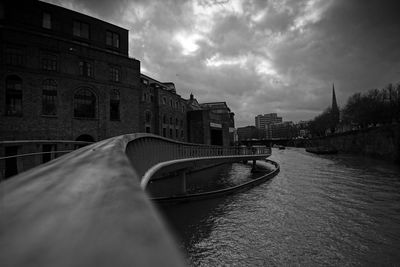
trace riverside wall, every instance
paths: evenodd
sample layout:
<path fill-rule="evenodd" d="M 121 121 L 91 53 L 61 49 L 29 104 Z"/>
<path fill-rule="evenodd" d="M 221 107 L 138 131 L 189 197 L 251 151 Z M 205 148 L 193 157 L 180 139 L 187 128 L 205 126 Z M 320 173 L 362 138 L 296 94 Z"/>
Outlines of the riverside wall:
<path fill-rule="evenodd" d="M 333 146 L 340 152 L 358 154 L 377 158 L 394 162 L 400 162 L 400 124 L 392 124 L 390 125 L 386 125 L 359 130 L 336 134 L 329 136 L 310 140 L 313 146 Z"/>

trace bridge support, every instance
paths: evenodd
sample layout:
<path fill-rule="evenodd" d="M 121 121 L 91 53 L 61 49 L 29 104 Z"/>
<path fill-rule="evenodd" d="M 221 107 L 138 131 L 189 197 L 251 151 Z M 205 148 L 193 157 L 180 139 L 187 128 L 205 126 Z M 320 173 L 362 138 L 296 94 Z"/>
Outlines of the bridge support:
<path fill-rule="evenodd" d="M 261 169 L 257 166 L 256 161 L 257 160 L 252 160 L 252 167 L 251 171 L 252 173 L 263 172 L 263 171 L 262 167 Z"/>

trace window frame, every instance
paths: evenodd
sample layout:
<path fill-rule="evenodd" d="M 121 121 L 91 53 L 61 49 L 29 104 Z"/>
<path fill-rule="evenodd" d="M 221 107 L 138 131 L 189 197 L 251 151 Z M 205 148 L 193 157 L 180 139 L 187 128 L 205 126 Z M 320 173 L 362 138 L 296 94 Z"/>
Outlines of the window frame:
<path fill-rule="evenodd" d="M 58 97 L 57 84 L 55 80 L 51 79 L 47 79 L 42 82 L 42 109 L 41 111 L 43 116 L 57 116 L 57 101 Z M 48 112 L 49 110 L 53 110 L 53 112 Z M 47 91 L 47 94 L 45 94 L 45 91 Z"/>
<path fill-rule="evenodd" d="M 58 69 L 58 59 L 57 55 L 48 53 L 43 53 L 41 57 L 41 69 L 47 71 L 57 71 Z"/>
<path fill-rule="evenodd" d="M 121 99 L 120 95 L 120 91 L 117 89 L 113 89 L 110 93 L 110 116 L 110 121 L 119 121 L 121 120 L 120 107 L 120 99 Z M 115 112 L 112 111 L 115 110 Z"/>
<path fill-rule="evenodd" d="M 81 59 L 79 61 L 79 74 L 81 77 L 94 78 L 94 69 L 93 62 L 89 60 Z"/>
<path fill-rule="evenodd" d="M 110 47 L 114 49 L 119 49 L 120 47 L 120 34 L 116 32 L 110 30 L 106 30 L 106 42 L 105 42 L 107 47 Z"/>
<path fill-rule="evenodd" d="M 21 78 L 19 76 L 15 75 L 8 75 L 10 76 L 6 76 L 5 83 L 5 115 L 8 116 L 15 116 L 19 117 L 23 115 L 23 82 Z M 13 84 L 10 83 L 13 82 Z"/>
<path fill-rule="evenodd" d="M 109 69 L 110 81 L 116 82 L 120 82 L 121 80 L 121 68 L 117 66 L 110 66 Z"/>
<path fill-rule="evenodd" d="M 44 29 L 51 30 L 52 28 L 52 18 L 51 13 L 44 11 L 42 14 L 42 28 Z"/>
<path fill-rule="evenodd" d="M 96 119 L 97 117 L 97 97 L 96 95 L 90 88 L 86 87 L 81 87 L 74 92 L 73 99 L 73 114 L 74 118 L 85 119 Z M 82 91 L 86 93 L 86 92 L 90 93 L 90 95 L 86 94 L 82 94 L 81 93 L 80 98 L 81 99 L 77 98 L 78 93 Z M 90 115 L 86 115 L 84 109 L 90 109 Z M 88 99 L 93 102 L 91 103 L 84 103 Z M 79 109 L 77 108 L 81 109 L 83 110 L 77 110 Z M 88 98 L 90 97 L 91 99 Z"/>
<path fill-rule="evenodd" d="M 90 40 L 90 24 L 79 20 L 73 20 L 72 33 L 74 37 Z M 84 29 L 84 26 L 87 26 L 87 36 L 84 34 L 86 29 Z M 74 27 L 78 25 L 80 26 L 78 27 Z"/>

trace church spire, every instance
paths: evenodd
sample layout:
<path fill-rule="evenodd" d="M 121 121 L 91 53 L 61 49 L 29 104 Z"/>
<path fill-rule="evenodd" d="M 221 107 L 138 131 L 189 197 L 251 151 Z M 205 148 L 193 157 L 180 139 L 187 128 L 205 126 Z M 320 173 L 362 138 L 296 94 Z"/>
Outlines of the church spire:
<path fill-rule="evenodd" d="M 338 107 L 336 99 L 334 84 L 333 82 L 332 93 L 332 104 L 331 109 L 335 111 L 338 111 Z"/>

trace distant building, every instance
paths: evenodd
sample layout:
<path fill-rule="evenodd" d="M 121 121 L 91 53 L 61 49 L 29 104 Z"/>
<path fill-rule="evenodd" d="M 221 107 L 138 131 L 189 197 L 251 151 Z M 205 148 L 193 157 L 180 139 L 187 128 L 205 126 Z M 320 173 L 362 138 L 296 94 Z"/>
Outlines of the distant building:
<path fill-rule="evenodd" d="M 257 115 L 255 118 L 255 126 L 260 129 L 265 129 L 267 125 L 274 123 L 278 123 L 282 122 L 282 117 L 278 117 L 277 114 L 278 113 L 269 113 L 271 114 Z"/>
<path fill-rule="evenodd" d="M 237 128 L 238 140 L 238 141 L 253 140 L 257 139 L 258 140 L 265 139 L 266 135 L 265 129 L 260 129 L 254 126 L 244 126 L 246 127 L 241 127 Z"/>
<path fill-rule="evenodd" d="M 269 125 L 268 129 L 269 133 L 269 137 L 272 139 L 290 139 L 297 136 L 297 132 L 295 127 L 294 126 L 293 122 L 289 121 L 285 122 L 277 123 L 274 123 Z"/>
<path fill-rule="evenodd" d="M 306 138 L 310 137 L 310 132 L 309 127 L 310 122 L 308 121 L 299 121 L 295 126 L 297 132 L 297 136 L 301 138 Z"/>
<path fill-rule="evenodd" d="M 128 30 L 92 17 L 57 6 L 39 1 L 30 0 L 24 2 L 5 0 L 0 3 L 1 47 L 0 93 L 2 102 L 0 113 L 0 140 L 18 140 L 31 139 L 95 141 L 122 134 L 139 131 L 138 115 L 139 111 L 139 101 L 140 61 L 128 57 Z"/>

